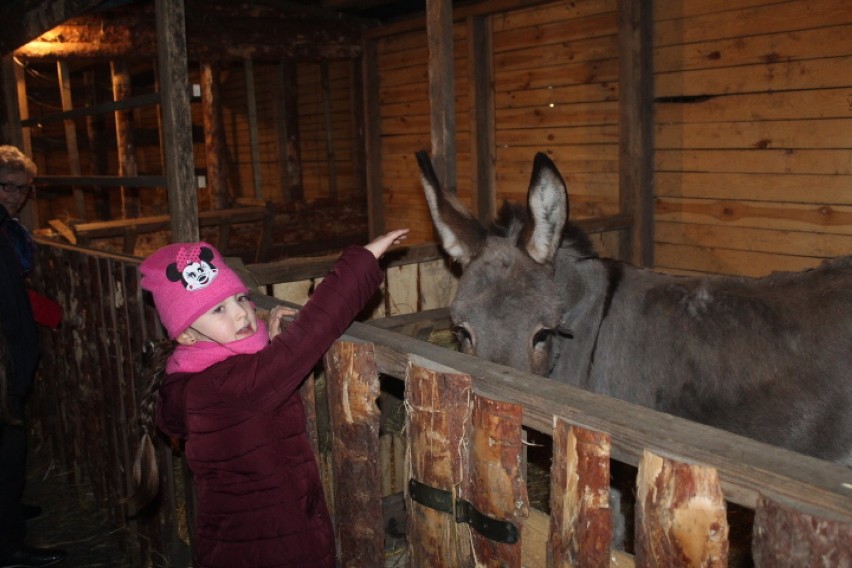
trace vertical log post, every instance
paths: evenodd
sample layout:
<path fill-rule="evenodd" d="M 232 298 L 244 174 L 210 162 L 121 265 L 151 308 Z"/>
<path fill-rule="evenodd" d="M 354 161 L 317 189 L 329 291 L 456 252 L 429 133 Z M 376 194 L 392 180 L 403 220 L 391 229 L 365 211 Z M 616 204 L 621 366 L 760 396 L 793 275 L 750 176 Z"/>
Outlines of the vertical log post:
<path fill-rule="evenodd" d="M 367 566 L 382 566 L 384 557 L 384 533 L 382 520 L 379 451 L 380 413 L 376 401 L 381 394 L 373 344 L 338 341 L 330 348 L 325 357 L 331 425 L 334 436 L 332 441 L 334 505 L 340 566 L 356 568 Z"/>
<path fill-rule="evenodd" d="M 517 528 L 518 540 L 513 542 L 499 542 L 490 539 L 475 530 L 471 530 L 474 553 L 478 565 L 520 568 L 522 547 L 519 539 L 523 522 L 529 515 L 529 506 L 526 485 L 521 469 L 521 460 L 523 452 L 522 435 L 522 405 L 496 401 L 474 394 L 472 407 L 469 476 L 462 495 L 481 513 L 497 520 L 510 522 Z"/>
<path fill-rule="evenodd" d="M 452 0 L 426 0 L 429 83 L 430 117 L 431 131 L 431 153 L 433 166 L 442 186 L 452 193 L 456 193 L 456 132 L 453 40 Z"/>
<path fill-rule="evenodd" d="M 831 519 L 815 517 L 791 504 L 761 496 L 755 512 L 752 550 L 756 568 L 840 567 L 852 567 L 852 525 Z"/>
<path fill-rule="evenodd" d="M 201 84 L 201 95 L 206 161 L 206 174 L 207 190 L 209 201 L 209 209 L 218 210 L 230 205 L 227 192 L 226 161 L 226 149 L 222 116 L 219 83 L 219 68 L 211 62 L 202 62 L 200 70 Z"/>
<path fill-rule="evenodd" d="M 610 456 L 611 439 L 609 435 L 571 426 L 561 418 L 554 417 L 553 462 L 551 473 L 551 524 L 549 554 L 552 568 L 573 567 L 582 568 L 610 566 L 610 545 L 612 537 L 612 519 L 609 498 Z"/>
<path fill-rule="evenodd" d="M 64 119 L 64 123 L 68 156 L 69 173 L 73 176 L 81 176 L 80 156 L 78 148 L 75 123 L 73 119 Z M 69 111 L 73 110 L 72 86 L 70 80 L 70 73 L 67 61 L 57 61 L 57 71 L 61 96 L 62 111 Z M 83 222 L 87 219 L 85 195 L 81 187 L 74 185 L 72 191 L 75 207 L 75 217 Z"/>
<path fill-rule="evenodd" d="M 636 512 L 636 566 L 650 566 L 716 567 L 723 568 L 727 566 L 729 545 L 725 504 L 716 469 L 710 467 L 680 463 L 653 454 L 646 450 L 639 464 Z"/>
<path fill-rule="evenodd" d="M 138 176 L 138 168 L 136 158 L 132 112 L 128 110 L 115 110 L 116 145 L 119 164 L 119 175 L 129 177 Z M 113 97 L 116 102 L 127 100 L 132 94 L 130 72 L 126 61 L 120 60 L 111 62 Z M 121 186 L 122 204 L 122 214 L 124 218 L 139 218 L 140 208 L 138 193 L 138 188 Z"/>
<path fill-rule="evenodd" d="M 162 142 L 171 224 L 171 242 L 196 242 L 200 239 L 199 232 L 197 194 L 197 182 L 194 169 L 194 164 L 185 27 L 185 9 L 183 0 L 155 0 L 158 53 L 158 63 L 160 78 L 163 136 Z"/>
<path fill-rule="evenodd" d="M 260 159 L 257 104 L 255 75 L 253 61 L 251 58 L 245 58 L 244 63 L 245 82 L 249 135 L 249 142 L 251 155 L 252 175 L 254 193 L 253 198 L 258 201 L 264 201 L 264 195 Z"/>
<path fill-rule="evenodd" d="M 406 432 L 408 437 L 407 456 L 410 471 L 409 478 L 434 488 L 450 492 L 456 497 L 465 477 L 463 453 L 465 444 L 465 426 L 469 420 L 471 379 L 469 375 L 455 373 L 445 368 L 429 369 L 410 364 L 407 370 L 405 397 L 407 412 Z M 410 568 L 451 568 L 469 566 L 471 562 L 469 543 L 459 537 L 459 528 L 452 515 L 428 507 L 412 500 L 409 492 L 406 492 L 406 509 L 408 513 L 407 535 L 409 540 Z"/>

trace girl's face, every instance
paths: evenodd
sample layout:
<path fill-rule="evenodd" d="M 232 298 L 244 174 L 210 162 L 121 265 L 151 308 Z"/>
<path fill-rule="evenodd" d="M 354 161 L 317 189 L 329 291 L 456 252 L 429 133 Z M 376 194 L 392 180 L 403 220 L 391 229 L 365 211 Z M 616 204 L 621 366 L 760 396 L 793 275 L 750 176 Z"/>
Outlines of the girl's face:
<path fill-rule="evenodd" d="M 241 293 L 226 298 L 196 320 L 193 324 L 185 333 L 190 335 L 195 341 L 212 341 L 224 344 L 249 337 L 257 331 L 257 319 L 255 306 L 247 294 Z"/>

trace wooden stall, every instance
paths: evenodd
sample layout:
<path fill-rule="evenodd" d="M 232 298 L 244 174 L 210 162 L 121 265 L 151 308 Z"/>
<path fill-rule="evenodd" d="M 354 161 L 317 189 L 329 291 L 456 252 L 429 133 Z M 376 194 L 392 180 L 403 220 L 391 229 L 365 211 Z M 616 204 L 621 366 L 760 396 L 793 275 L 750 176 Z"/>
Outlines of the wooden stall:
<path fill-rule="evenodd" d="M 333 508 L 342 566 L 384 566 L 387 559 L 416 566 L 466 566 L 475 561 L 496 566 L 727 566 L 736 531 L 747 531 L 748 556 L 757 567 L 847 566 L 852 560 L 852 493 L 846 468 L 486 362 L 397 332 L 404 329 L 425 336 L 447 324 L 440 311 L 426 310 L 353 325 L 325 357 L 323 378 L 329 397 L 306 393 L 309 401 L 320 401 L 312 428 L 322 429 L 319 458 Z M 138 395 L 145 389 L 141 365 L 145 341 L 162 335 L 153 310 L 138 286 L 138 259 L 42 242 L 40 263 L 56 277 L 48 291 L 68 307 L 67 324 L 51 334 L 36 401 L 39 429 L 56 456 L 73 474 L 92 481 L 95 500 L 122 530 L 130 565 L 185 566 L 188 558 L 187 519 L 192 519 L 191 491 L 178 453 L 159 440 L 164 492 L 156 507 L 133 517 L 119 498 L 127 493 L 135 435 L 131 432 Z M 428 249 L 392 261 L 379 306 L 401 305 L 394 298 L 428 297 L 421 307 L 428 308 L 445 288 L 426 284 L 442 278 Z M 610 550 L 612 506 L 608 498 L 609 466 L 618 463 L 638 466 L 634 555 Z M 526 440 L 536 433 L 552 439 L 552 466 L 548 465 L 548 501 L 535 503 L 530 497 L 531 460 Z M 299 267 L 294 264 L 244 267 L 248 276 L 268 287 L 270 275 L 288 273 L 297 280 L 321 277 L 331 258 Z M 386 507 L 393 493 L 404 497 L 404 540 L 388 547 Z M 403 393 L 404 424 L 389 443 L 386 408 L 375 405 L 387 392 Z M 726 509 L 735 505 L 754 511 L 754 526 L 731 528 Z M 258 305 L 267 308 L 280 300 L 260 295 Z"/>

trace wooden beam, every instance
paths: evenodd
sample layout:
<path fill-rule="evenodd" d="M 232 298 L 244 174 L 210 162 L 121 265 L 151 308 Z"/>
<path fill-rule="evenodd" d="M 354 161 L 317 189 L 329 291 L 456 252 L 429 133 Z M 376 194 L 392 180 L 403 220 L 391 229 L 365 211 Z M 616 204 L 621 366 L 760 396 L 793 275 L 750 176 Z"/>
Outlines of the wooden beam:
<path fill-rule="evenodd" d="M 491 19 L 485 16 L 472 16 L 467 20 L 468 34 L 468 50 L 469 72 L 473 74 L 469 79 L 470 91 L 469 95 L 470 107 L 471 157 L 474 206 L 478 219 L 487 224 L 492 221 L 496 212 L 495 200 L 496 192 L 495 165 L 495 105 L 492 32 Z"/>
<path fill-rule="evenodd" d="M 90 105 L 66 111 L 41 115 L 32 119 L 22 116 L 21 125 L 27 127 L 37 126 L 52 122 L 58 122 L 76 118 L 100 115 L 110 112 L 114 112 L 152 105 L 161 103 L 161 94 L 157 92 L 155 93 L 148 93 L 136 96 L 132 96 L 120 101 L 114 101 Z"/>
<path fill-rule="evenodd" d="M 189 0 L 193 15 L 186 23 L 187 52 L 193 60 L 241 61 L 249 57 L 256 60 L 275 60 L 285 59 L 318 61 L 325 59 L 351 59 L 360 55 L 361 43 L 360 32 L 366 26 L 336 19 L 299 17 L 290 12 L 256 4 L 250 13 L 241 3 L 200 3 Z M 21 59 L 31 61 L 62 58 L 78 58 L 108 60 L 116 58 L 149 59 L 157 55 L 155 16 L 145 2 L 94 15 L 63 19 L 10 49 Z M 61 28 L 50 30 L 61 23 Z"/>
<path fill-rule="evenodd" d="M 184 20 L 184 0 L 156 0 L 157 40 L 159 55 L 160 86 L 162 95 L 163 141 L 165 169 L 168 192 L 172 242 L 198 242 L 199 236 L 196 180 L 194 170 L 193 148 Z"/>
<path fill-rule="evenodd" d="M 78 148 L 76 127 L 73 120 L 65 120 L 65 131 L 69 171 L 72 176 L 81 176 L 80 156 Z M 70 80 L 70 73 L 67 61 L 57 61 L 57 71 L 63 111 L 73 110 L 72 90 Z M 75 206 L 75 214 L 78 219 L 87 220 L 86 211 L 85 194 L 80 186 L 73 186 L 72 190 Z"/>
<path fill-rule="evenodd" d="M 227 183 L 226 168 L 227 164 L 219 85 L 219 68 L 211 62 L 203 62 L 201 66 L 201 96 L 206 159 L 206 181 L 210 209 L 219 209 L 226 207 L 227 197 Z"/>
<path fill-rule="evenodd" d="M 119 110 L 114 113 L 116 140 L 116 150 L 119 168 L 119 175 L 129 177 L 135 177 L 138 173 L 136 158 L 133 122 L 132 114 L 126 110 Z M 124 100 L 132 95 L 132 89 L 130 72 L 126 61 L 119 59 L 111 62 L 112 89 L 114 101 Z M 138 217 L 140 209 L 138 192 L 134 188 L 122 187 L 121 192 L 122 216 L 126 218 Z"/>
<path fill-rule="evenodd" d="M 65 21 L 85 12 L 101 4 L 103 0 L 55 0 L 48 2 L 3 2 L 3 8 L 0 12 L 0 21 L 14 23 L 14 25 L 3 25 L 3 34 L 0 34 L 0 54 L 5 55 Z"/>
<path fill-rule="evenodd" d="M 363 53 L 364 114 L 365 120 L 364 127 L 366 186 L 368 213 L 368 227 L 370 239 L 384 233 L 384 208 L 383 203 L 381 137 L 380 112 L 380 83 L 378 67 L 376 41 L 367 39 L 364 44 Z"/>
<path fill-rule="evenodd" d="M 623 234 L 620 243 L 620 257 L 640 266 L 653 266 L 654 258 L 653 127 L 652 23 L 652 3 L 629 0 L 618 0 L 619 42 L 619 119 L 620 131 L 619 154 L 619 184 L 621 212 L 633 216 L 634 224 L 632 231 Z"/>
<path fill-rule="evenodd" d="M 452 193 L 456 193 L 456 143 L 455 100 L 452 19 L 452 0 L 427 0 L 427 36 L 428 52 L 431 148 L 432 163 L 437 176 L 443 187 Z"/>
<path fill-rule="evenodd" d="M 253 187 L 253 197 L 261 202 L 265 199 L 263 191 L 262 178 L 260 162 L 259 136 L 257 122 L 257 107 L 254 72 L 254 68 L 252 59 L 246 58 L 243 63 L 245 78 L 247 108 L 249 135 L 249 141 L 251 156 L 251 164 Z"/>
<path fill-rule="evenodd" d="M 322 105 L 325 130 L 326 152 L 326 163 L 328 179 L 328 189 L 329 197 L 334 198 L 337 196 L 337 184 L 336 161 L 334 146 L 334 140 L 332 118 L 332 99 L 329 75 L 329 69 L 327 60 L 320 62 Z"/>

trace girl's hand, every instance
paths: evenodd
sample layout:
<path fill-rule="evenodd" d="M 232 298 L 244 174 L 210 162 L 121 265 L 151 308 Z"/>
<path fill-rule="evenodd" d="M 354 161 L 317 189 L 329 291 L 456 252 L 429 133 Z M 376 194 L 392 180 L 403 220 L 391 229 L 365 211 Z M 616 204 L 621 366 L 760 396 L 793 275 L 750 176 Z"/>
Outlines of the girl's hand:
<path fill-rule="evenodd" d="M 286 327 L 288 322 L 284 319 L 290 319 L 298 313 L 297 310 L 281 305 L 275 307 L 270 311 L 268 319 L 268 328 L 270 341 Z"/>
<path fill-rule="evenodd" d="M 375 239 L 364 247 L 371 252 L 377 260 L 379 259 L 392 244 L 397 244 L 406 238 L 409 231 L 410 230 L 407 228 L 391 231 Z"/>

